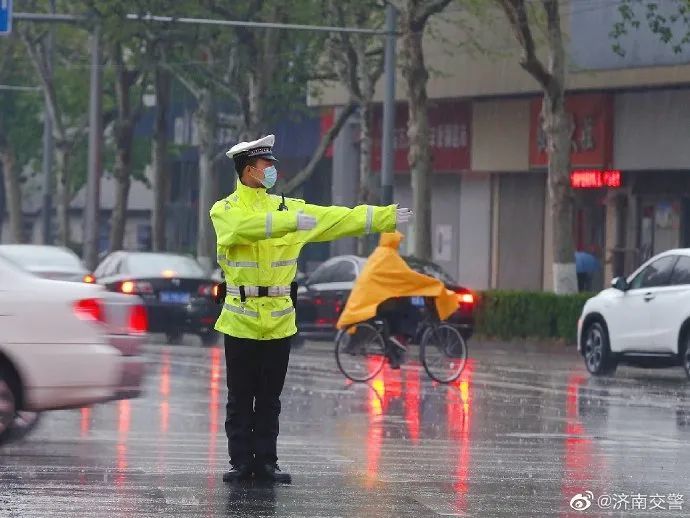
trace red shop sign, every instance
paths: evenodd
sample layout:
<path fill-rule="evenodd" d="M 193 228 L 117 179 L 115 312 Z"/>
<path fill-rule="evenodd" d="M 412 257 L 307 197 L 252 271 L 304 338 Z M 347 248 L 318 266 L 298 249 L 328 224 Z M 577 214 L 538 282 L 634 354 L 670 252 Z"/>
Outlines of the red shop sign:
<path fill-rule="evenodd" d="M 610 188 L 620 188 L 622 185 L 622 175 L 620 170 L 583 169 L 579 170 L 575 170 L 571 172 L 571 187 L 574 189 L 587 189 Z"/>
<path fill-rule="evenodd" d="M 470 150 L 471 106 L 468 102 L 448 101 L 430 101 L 428 109 L 429 127 L 433 171 L 461 171 L 470 169 Z M 394 151 L 395 151 L 394 168 L 395 172 L 405 172 L 409 171 L 408 157 L 409 143 L 407 132 L 408 114 L 407 104 L 397 104 L 395 118 Z M 381 171 L 382 106 L 378 105 L 372 111 L 372 149 L 371 166 L 373 171 Z"/>
<path fill-rule="evenodd" d="M 605 168 L 610 166 L 612 157 L 613 145 L 613 106 L 611 94 L 575 94 L 567 96 L 565 103 L 567 111 L 570 115 L 572 123 L 571 148 L 571 165 L 578 167 Z M 529 157 L 531 167 L 545 167 L 549 164 L 546 147 L 546 138 L 542 128 L 541 119 L 542 99 L 538 98 L 531 101 L 530 142 Z"/>

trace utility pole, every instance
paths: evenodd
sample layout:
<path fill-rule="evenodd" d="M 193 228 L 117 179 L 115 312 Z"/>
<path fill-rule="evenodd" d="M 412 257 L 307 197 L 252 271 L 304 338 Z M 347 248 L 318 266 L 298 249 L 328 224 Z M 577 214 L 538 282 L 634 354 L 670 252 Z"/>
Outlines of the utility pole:
<path fill-rule="evenodd" d="M 52 244 L 51 220 L 52 210 L 52 176 L 54 148 L 52 120 L 47 107 L 48 104 L 47 97 L 44 101 L 43 155 L 43 193 L 41 217 L 42 240 L 44 244 L 48 245 Z M 48 74 L 52 76 L 53 71 L 54 51 L 54 29 L 52 25 L 49 30 L 47 47 L 48 55 Z M 50 10 L 51 14 L 55 14 L 55 0 L 50 0 Z"/>
<path fill-rule="evenodd" d="M 381 205 L 388 205 L 393 203 L 393 181 L 394 151 L 395 103 L 396 61 L 396 36 L 395 31 L 396 27 L 397 11 L 394 5 L 389 1 L 386 6 L 385 19 L 384 78 L 384 91 L 383 114 L 381 176 Z"/>
<path fill-rule="evenodd" d="M 89 121 L 88 171 L 86 193 L 86 200 L 84 216 L 84 243 L 83 256 L 87 267 L 92 271 L 96 268 L 98 260 L 100 197 L 100 186 L 102 162 L 102 79 L 101 38 L 101 27 L 97 24 L 91 36 L 91 55 Z"/>

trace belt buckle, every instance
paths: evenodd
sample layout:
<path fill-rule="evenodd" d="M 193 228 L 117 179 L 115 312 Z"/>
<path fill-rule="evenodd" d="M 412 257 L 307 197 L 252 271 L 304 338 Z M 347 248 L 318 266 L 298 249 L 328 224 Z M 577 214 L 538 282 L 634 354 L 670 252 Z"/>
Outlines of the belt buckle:
<path fill-rule="evenodd" d="M 261 297 L 268 297 L 269 295 L 269 287 L 265 286 L 259 286 L 258 289 L 258 296 Z"/>

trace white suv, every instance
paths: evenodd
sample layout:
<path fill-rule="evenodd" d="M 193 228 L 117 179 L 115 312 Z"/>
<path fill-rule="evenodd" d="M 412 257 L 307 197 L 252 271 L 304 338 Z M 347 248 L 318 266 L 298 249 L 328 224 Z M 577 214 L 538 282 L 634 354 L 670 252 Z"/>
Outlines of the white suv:
<path fill-rule="evenodd" d="M 587 369 L 592 375 L 603 375 L 612 374 L 619 363 L 647 367 L 664 367 L 682 365 L 690 378 L 690 249 L 679 249 L 662 253 L 649 260 L 628 278 L 615 278 L 612 283 L 612 288 L 605 290 L 586 302 L 578 326 L 578 349 L 584 358 Z"/>

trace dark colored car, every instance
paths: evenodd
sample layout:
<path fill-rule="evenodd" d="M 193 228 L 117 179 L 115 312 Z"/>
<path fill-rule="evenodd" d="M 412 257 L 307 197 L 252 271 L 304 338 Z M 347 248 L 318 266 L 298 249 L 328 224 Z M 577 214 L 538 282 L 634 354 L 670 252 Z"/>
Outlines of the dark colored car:
<path fill-rule="evenodd" d="M 322 264 L 308 276 L 305 283 L 298 291 L 296 314 L 299 332 L 302 337 L 309 337 L 331 339 L 335 333 L 335 325 L 346 302 L 355 281 L 363 269 L 367 258 L 351 255 L 344 255 L 331 258 Z M 414 271 L 439 279 L 447 288 L 457 292 L 460 304 L 458 310 L 446 320 L 456 326 L 465 339 L 469 339 L 474 332 L 474 296 L 471 290 L 460 286 L 439 266 L 432 262 L 410 257 L 402 257 Z"/>
<path fill-rule="evenodd" d="M 203 269 L 194 258 L 177 254 L 118 251 L 109 255 L 103 260 L 94 273 L 97 282 L 105 286 L 108 290 L 140 296 L 146 307 L 149 324 L 149 333 L 165 333 L 169 343 L 179 343 L 184 333 L 197 334 L 205 345 L 213 345 L 217 339 L 214 324 L 220 313 L 221 307 L 213 302 L 213 290 L 216 283 Z"/>

